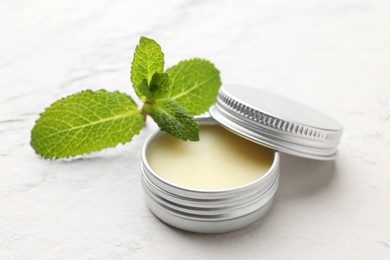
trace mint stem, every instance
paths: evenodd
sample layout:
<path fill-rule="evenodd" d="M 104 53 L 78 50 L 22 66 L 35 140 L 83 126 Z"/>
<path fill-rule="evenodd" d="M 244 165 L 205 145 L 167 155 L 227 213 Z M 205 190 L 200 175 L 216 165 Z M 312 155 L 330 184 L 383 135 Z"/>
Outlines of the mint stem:
<path fill-rule="evenodd" d="M 144 109 L 145 105 L 145 102 L 142 108 L 141 107 L 141 111 L 144 121 L 144 125 L 146 125 L 148 115 Z"/>

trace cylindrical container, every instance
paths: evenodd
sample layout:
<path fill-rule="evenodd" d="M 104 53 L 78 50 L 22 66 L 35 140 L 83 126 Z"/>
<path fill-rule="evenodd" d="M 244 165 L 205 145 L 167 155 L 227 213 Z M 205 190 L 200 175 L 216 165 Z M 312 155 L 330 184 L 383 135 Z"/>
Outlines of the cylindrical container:
<path fill-rule="evenodd" d="M 254 222 L 264 215 L 270 208 L 276 191 L 278 186 L 279 172 L 279 154 L 275 150 L 272 164 L 266 173 L 259 178 L 249 183 L 234 188 L 215 190 L 204 190 L 187 188 L 171 182 L 163 178 L 153 170 L 148 162 L 147 153 L 150 146 L 155 140 L 166 133 L 158 131 L 145 141 L 142 153 L 142 183 L 146 196 L 146 201 L 151 211 L 159 218 L 165 222 L 173 226 L 184 230 L 203 233 L 218 233 L 236 230 L 248 225 Z M 198 118 L 199 124 L 213 124 L 213 119 Z M 222 162 L 214 162 L 218 164 Z"/>

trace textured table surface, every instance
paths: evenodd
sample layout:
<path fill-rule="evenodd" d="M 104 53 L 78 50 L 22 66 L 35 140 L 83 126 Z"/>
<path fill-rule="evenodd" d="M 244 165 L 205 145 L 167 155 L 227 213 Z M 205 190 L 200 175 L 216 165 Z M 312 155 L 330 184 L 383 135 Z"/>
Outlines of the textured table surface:
<path fill-rule="evenodd" d="M 0 259 L 370 259 L 390 259 L 390 15 L 389 1 L 226 1 L 103 1 L 9 1 L 0 1 Z M 67 162 L 43 160 L 30 147 L 30 132 L 40 112 L 56 99 L 86 89 L 104 89 L 133 93 L 129 80 L 129 68 L 135 46 L 141 34 L 153 38 L 163 46 L 167 67 L 189 57 L 203 57 L 213 61 L 220 70 L 223 81 L 260 87 L 298 100 L 322 110 L 342 122 L 345 130 L 339 150 L 339 156 L 334 162 L 321 162 L 282 155 L 280 185 L 273 208 L 262 220 L 240 231 L 218 235 L 203 235 L 184 232 L 167 226 L 154 217 L 146 207 L 140 180 L 140 151 L 144 141 L 157 127 L 150 122 L 131 143 Z"/>

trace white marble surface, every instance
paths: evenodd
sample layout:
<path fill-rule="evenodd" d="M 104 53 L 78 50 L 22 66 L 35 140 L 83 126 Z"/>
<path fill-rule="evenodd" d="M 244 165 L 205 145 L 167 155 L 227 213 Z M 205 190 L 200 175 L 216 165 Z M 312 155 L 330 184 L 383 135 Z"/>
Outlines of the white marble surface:
<path fill-rule="evenodd" d="M 0 3 L 0 259 L 390 259 L 390 15 L 390 2 L 385 0 L 295 1 L 141 1 L 110 0 L 81 1 L 7 0 Z M 223 82 L 233 82 L 261 87 L 302 101 L 326 112 L 342 122 L 345 128 L 338 159 L 333 162 L 319 162 L 282 155 L 281 182 L 274 206 L 265 218 L 253 225 L 237 232 L 219 235 L 201 235 L 176 230 L 157 220 L 146 207 L 140 181 L 140 150 L 145 139 L 156 127 L 151 123 L 129 144 L 68 162 L 43 160 L 29 146 L 31 129 L 40 112 L 53 101 L 61 97 L 87 88 L 96 89 L 120 90 L 132 94 L 129 82 L 129 64 L 140 34 L 154 38 L 162 45 L 168 66 L 188 57 L 204 57 L 212 60 L 221 71 Z"/>

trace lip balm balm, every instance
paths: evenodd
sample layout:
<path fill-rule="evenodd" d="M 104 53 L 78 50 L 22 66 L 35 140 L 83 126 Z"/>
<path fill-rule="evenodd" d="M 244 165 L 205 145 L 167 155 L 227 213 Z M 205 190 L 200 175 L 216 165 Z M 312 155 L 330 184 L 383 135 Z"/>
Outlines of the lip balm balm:
<path fill-rule="evenodd" d="M 200 128 L 200 140 L 197 142 L 186 142 L 178 139 L 167 134 L 162 135 L 151 144 L 147 152 L 147 159 L 152 169 L 160 176 L 166 180 L 176 185 L 191 189 L 208 190 L 215 190 L 235 188 L 257 180 L 269 170 L 272 164 L 274 156 L 273 150 L 244 139 L 218 125 L 202 125 Z"/>

